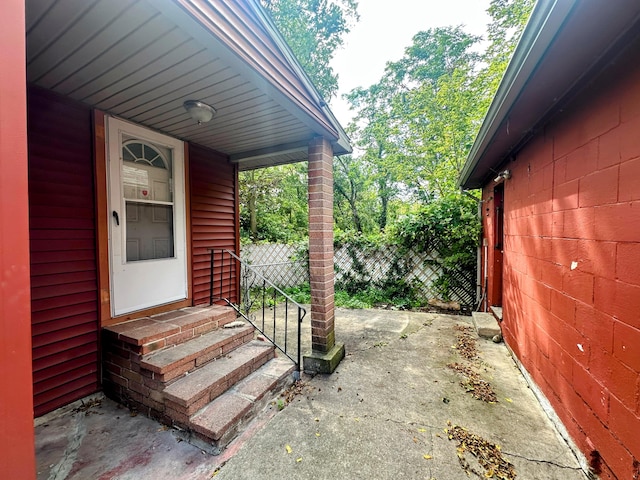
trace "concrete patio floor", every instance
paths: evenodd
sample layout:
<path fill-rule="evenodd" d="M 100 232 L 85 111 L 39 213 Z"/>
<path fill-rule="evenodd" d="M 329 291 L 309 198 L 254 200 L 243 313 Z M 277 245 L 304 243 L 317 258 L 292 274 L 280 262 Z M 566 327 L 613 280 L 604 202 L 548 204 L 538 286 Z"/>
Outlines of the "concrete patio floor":
<path fill-rule="evenodd" d="M 271 405 L 221 456 L 211 456 L 180 440 L 178 433 L 142 416 L 130 416 L 130 412 L 107 399 L 71 406 L 36 420 L 38 479 L 234 479 L 387 479 L 392 478 L 452 480 L 474 478 L 472 470 L 483 476 L 486 472 L 469 452 L 461 452 L 445 430 L 460 426 L 477 439 L 499 445 L 502 459 L 511 463 L 517 479 L 576 480 L 586 479 L 575 456 L 553 427 L 504 346 L 477 338 L 478 357 L 473 364 L 497 395 L 495 404 L 476 399 L 460 385 L 463 378 L 446 365 L 456 362 L 464 363 L 456 344 L 460 332 L 454 325 L 471 326 L 470 317 L 378 310 L 336 310 L 336 337 L 345 344 L 347 355 L 333 375 L 304 376 L 300 391 L 282 411 Z M 307 319 L 303 339 L 310 339 Z"/>

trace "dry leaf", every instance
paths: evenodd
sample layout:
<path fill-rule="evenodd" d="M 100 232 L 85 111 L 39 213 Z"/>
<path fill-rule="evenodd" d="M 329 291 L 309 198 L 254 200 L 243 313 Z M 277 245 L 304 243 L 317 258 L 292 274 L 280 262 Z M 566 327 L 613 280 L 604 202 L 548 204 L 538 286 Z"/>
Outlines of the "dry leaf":
<path fill-rule="evenodd" d="M 302 457 L 300 457 L 296 459 L 296 462 L 299 463 L 302 461 Z"/>
<path fill-rule="evenodd" d="M 285 448 L 288 454 L 291 454 L 292 453 L 292 449 L 289 444 L 285 445 Z"/>
<path fill-rule="evenodd" d="M 423 458 L 427 460 L 429 460 L 433 458 L 431 455 L 426 454 L 422 456 L 424 457 Z"/>

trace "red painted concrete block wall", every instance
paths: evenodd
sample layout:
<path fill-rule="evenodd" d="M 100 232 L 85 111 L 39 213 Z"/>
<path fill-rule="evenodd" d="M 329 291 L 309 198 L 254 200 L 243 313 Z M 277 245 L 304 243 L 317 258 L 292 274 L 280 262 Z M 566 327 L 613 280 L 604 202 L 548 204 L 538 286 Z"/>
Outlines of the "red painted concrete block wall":
<path fill-rule="evenodd" d="M 503 298 L 504 320 L 502 326 L 505 339 L 546 396 L 577 445 L 604 478 L 640 478 L 640 442 L 640 71 L 637 61 L 620 62 L 571 103 L 549 123 L 504 168 L 511 169 L 512 177 L 504 182 L 505 211 L 505 230 Z M 493 275 L 494 211 L 492 204 L 495 185 L 487 185 L 483 192 L 484 231 L 488 244 L 489 276 Z"/>

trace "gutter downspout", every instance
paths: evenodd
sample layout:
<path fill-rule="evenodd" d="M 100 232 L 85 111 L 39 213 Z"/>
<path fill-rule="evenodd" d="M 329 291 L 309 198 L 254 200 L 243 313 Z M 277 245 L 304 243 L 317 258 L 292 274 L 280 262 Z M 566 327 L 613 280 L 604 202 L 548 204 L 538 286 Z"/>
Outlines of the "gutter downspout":
<path fill-rule="evenodd" d="M 476 309 L 479 309 L 483 299 L 486 297 L 486 291 L 483 292 L 482 279 L 482 272 L 481 268 L 482 264 L 482 227 L 478 240 L 476 270 L 476 301 L 477 305 Z M 485 200 L 479 199 L 472 195 L 467 191 L 460 187 L 460 193 L 472 199 L 477 202 L 477 214 L 482 226 L 482 204 Z"/>

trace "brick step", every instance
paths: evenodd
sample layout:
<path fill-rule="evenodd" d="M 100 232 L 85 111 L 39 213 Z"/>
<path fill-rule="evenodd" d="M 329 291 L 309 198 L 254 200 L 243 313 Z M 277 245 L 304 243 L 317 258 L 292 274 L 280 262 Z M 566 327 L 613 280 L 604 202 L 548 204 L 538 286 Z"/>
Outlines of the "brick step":
<path fill-rule="evenodd" d="M 145 355 L 140 360 L 141 373 L 145 375 L 145 370 L 150 373 L 150 378 L 162 383 L 166 383 L 186 373 L 191 372 L 213 360 L 219 358 L 253 339 L 254 328 L 247 325 L 241 327 L 217 329 L 178 345 Z"/>
<path fill-rule="evenodd" d="M 190 418 L 189 427 L 192 432 L 191 442 L 215 453 L 220 453 L 222 449 L 228 445 L 243 427 L 249 423 L 269 402 L 285 388 L 293 383 L 293 374 L 295 367 L 287 358 L 274 358 L 226 392 L 201 409 Z"/>
<path fill-rule="evenodd" d="M 177 380 L 165 388 L 164 395 L 165 414 L 177 424 L 188 428 L 189 417 L 230 388 L 235 384 L 255 371 L 268 361 L 274 357 L 274 347 L 270 344 L 255 340 L 238 347 L 226 356 L 210 362 L 192 373 Z"/>
<path fill-rule="evenodd" d="M 125 349 L 143 355 L 163 348 L 167 346 L 177 345 L 227 324 L 236 319 L 236 313 L 231 307 L 214 305 L 205 307 L 190 307 L 133 320 L 104 328 L 105 335 L 112 340 L 120 342 Z"/>

